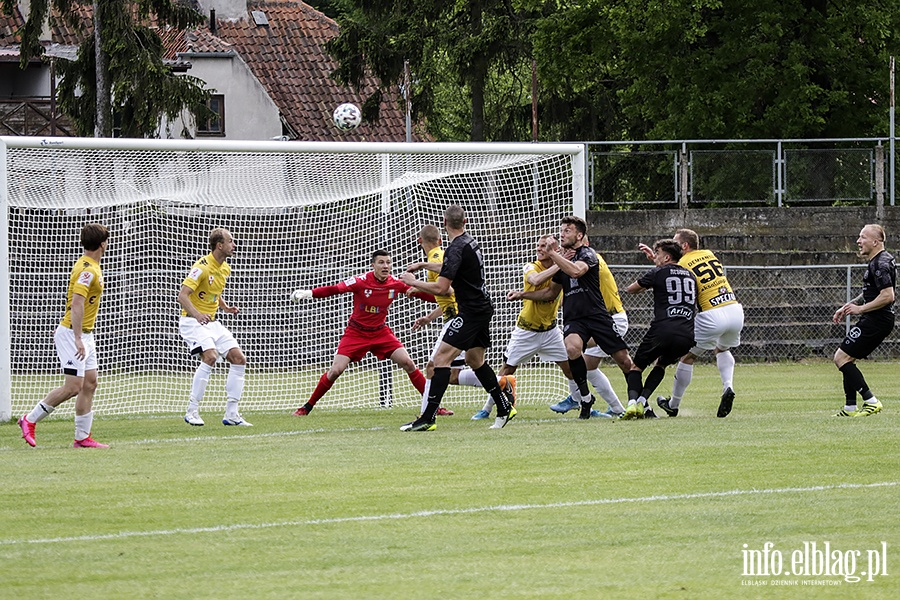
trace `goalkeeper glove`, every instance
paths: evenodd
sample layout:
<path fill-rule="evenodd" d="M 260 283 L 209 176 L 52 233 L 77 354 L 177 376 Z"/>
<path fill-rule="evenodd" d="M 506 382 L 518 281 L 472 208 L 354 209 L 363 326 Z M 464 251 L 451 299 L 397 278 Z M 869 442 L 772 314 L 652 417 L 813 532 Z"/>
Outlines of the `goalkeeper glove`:
<path fill-rule="evenodd" d="M 290 298 L 291 301 L 297 303 L 312 298 L 312 291 L 308 290 L 298 289 L 291 293 Z"/>

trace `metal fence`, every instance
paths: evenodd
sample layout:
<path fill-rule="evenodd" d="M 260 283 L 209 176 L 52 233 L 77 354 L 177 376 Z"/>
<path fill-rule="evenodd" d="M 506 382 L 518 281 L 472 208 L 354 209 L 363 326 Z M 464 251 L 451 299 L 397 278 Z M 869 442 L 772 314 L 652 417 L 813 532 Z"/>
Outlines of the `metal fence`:
<path fill-rule="evenodd" d="M 885 137 L 817 140 L 720 140 L 595 142 L 589 144 L 588 188 L 590 210 L 634 208 L 703 208 L 744 206 L 855 205 L 892 204 L 890 154 Z"/>
<path fill-rule="evenodd" d="M 847 319 L 838 324 L 832 322 L 833 313 L 843 304 L 860 293 L 865 265 L 831 265 L 827 266 L 778 266 L 774 267 L 734 266 L 726 268 L 728 278 L 746 312 L 741 347 L 734 352 L 736 359 L 746 362 L 797 360 L 808 358 L 831 358 L 855 319 Z M 632 295 L 624 294 L 622 299 L 629 318 L 629 329 L 625 338 L 631 349 L 637 348 L 652 319 L 652 299 L 649 293 Z M 621 290 L 627 287 L 650 267 L 626 266 L 609 266 Z M 895 329 L 870 358 L 900 358 L 900 330 Z"/>

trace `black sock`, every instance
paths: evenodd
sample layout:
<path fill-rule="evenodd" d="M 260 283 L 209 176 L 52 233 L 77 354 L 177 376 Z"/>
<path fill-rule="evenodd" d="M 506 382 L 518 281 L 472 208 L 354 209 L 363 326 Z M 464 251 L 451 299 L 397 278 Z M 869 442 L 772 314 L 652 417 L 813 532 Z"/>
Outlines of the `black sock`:
<path fill-rule="evenodd" d="M 640 395 L 649 401 L 652 394 L 663 380 L 665 373 L 665 368 L 657 365 L 651 371 L 648 375 Z"/>
<path fill-rule="evenodd" d="M 427 405 L 420 418 L 427 421 L 434 421 L 442 398 L 449 384 L 451 372 L 450 367 L 435 367 L 433 376 L 432 376 Z"/>
<path fill-rule="evenodd" d="M 642 371 L 638 370 L 632 370 L 626 375 L 626 379 L 628 386 L 628 396 L 629 400 L 636 400 L 640 395 L 642 387 Z"/>
<path fill-rule="evenodd" d="M 870 392 L 864 377 L 854 362 L 848 362 L 839 369 L 843 375 L 844 388 L 847 406 L 854 406 L 857 404 L 856 397 L 856 393 L 861 394 L 864 400 L 870 398 L 874 395 Z"/>
<path fill-rule="evenodd" d="M 573 379 L 579 389 L 579 391 L 584 397 L 588 397 L 590 393 L 587 380 L 587 370 L 583 355 L 581 355 L 575 359 L 568 359 L 569 364 Z"/>
<path fill-rule="evenodd" d="M 511 409 L 511 405 L 500 388 L 496 374 L 487 362 L 485 361 L 481 366 L 473 371 L 484 389 L 487 391 L 494 401 L 497 407 L 497 414 L 502 417 L 508 415 Z"/>

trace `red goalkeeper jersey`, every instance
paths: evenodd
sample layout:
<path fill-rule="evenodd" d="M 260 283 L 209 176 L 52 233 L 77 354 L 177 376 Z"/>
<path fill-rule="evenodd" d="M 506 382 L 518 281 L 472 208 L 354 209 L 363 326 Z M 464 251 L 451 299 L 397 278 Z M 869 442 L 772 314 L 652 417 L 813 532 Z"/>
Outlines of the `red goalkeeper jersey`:
<path fill-rule="evenodd" d="M 318 287 L 313 289 L 312 294 L 314 298 L 321 298 L 349 292 L 353 293 L 353 311 L 347 325 L 366 331 L 375 331 L 384 327 L 388 309 L 391 303 L 409 290 L 409 286 L 393 276 L 389 276 L 386 280 L 382 282 L 376 279 L 373 271 L 346 280 L 335 285 Z"/>

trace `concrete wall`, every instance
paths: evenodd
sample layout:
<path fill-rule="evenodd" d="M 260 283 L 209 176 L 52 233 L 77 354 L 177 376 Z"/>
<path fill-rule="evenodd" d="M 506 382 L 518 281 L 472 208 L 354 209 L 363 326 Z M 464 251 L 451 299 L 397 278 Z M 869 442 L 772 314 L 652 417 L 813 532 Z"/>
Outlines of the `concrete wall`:
<path fill-rule="evenodd" d="M 591 245 L 598 249 L 610 264 L 645 264 L 645 259 L 636 248 L 639 242 L 650 244 L 657 239 L 671 236 L 677 228 L 693 228 L 701 237 L 701 246 L 711 248 L 725 265 L 755 265 L 854 264 L 861 261 L 856 255 L 856 241 L 860 228 L 867 223 L 879 223 L 886 228 L 886 247 L 893 253 L 900 252 L 900 207 L 883 207 L 883 219 L 878 219 L 874 207 L 751 208 L 624 211 L 591 211 L 587 216 Z"/>

